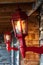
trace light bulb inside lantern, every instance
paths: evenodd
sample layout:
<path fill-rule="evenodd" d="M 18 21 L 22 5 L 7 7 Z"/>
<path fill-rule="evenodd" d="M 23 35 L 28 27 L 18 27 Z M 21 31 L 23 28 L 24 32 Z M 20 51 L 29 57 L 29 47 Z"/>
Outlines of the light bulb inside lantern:
<path fill-rule="evenodd" d="M 10 36 L 8 35 L 6 35 L 6 40 L 10 40 Z"/>
<path fill-rule="evenodd" d="M 17 21 L 15 25 L 15 28 L 17 33 L 21 32 L 21 28 L 20 21 Z"/>

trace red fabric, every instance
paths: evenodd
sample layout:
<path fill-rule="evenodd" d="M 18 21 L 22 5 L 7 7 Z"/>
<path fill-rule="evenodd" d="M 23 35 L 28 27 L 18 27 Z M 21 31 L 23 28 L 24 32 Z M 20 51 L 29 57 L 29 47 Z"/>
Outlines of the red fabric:
<path fill-rule="evenodd" d="M 24 47 L 23 44 L 23 42 L 20 47 L 20 51 L 23 58 L 25 57 L 25 52 L 27 51 L 31 51 L 35 53 L 42 54 L 43 54 L 43 46 L 39 47 Z M 7 45 L 8 43 L 8 47 L 7 50 L 9 51 L 13 50 L 17 51 L 18 49 L 19 48 L 11 47 L 10 46 L 10 42 L 6 42 Z"/>
<path fill-rule="evenodd" d="M 39 54 L 43 54 L 43 46 L 39 47 L 26 47 L 26 51 L 25 52 L 27 51 L 31 51 Z"/>
<path fill-rule="evenodd" d="M 23 58 L 25 58 L 25 47 L 20 46 L 20 52 Z"/>
<path fill-rule="evenodd" d="M 18 49 L 19 48 L 11 47 L 10 46 L 10 42 L 8 41 L 7 40 L 6 45 L 8 51 L 14 50 L 17 51 Z M 8 44 L 8 48 L 7 46 Z"/>
<path fill-rule="evenodd" d="M 18 51 L 18 48 L 12 47 L 9 49 L 12 50 Z"/>

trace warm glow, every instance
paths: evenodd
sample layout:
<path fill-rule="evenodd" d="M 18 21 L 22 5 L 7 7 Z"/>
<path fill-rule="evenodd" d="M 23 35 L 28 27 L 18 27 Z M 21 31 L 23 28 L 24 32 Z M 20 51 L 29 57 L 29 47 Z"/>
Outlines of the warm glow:
<path fill-rule="evenodd" d="M 20 21 L 17 21 L 17 26 L 20 32 L 21 28 L 20 30 L 21 27 L 20 26 Z"/>
<path fill-rule="evenodd" d="M 13 24 L 13 28 L 15 28 L 16 32 L 17 33 L 21 33 L 21 31 L 24 35 L 27 31 L 27 24 L 25 20 L 17 20 L 19 21 L 14 21 Z"/>
<path fill-rule="evenodd" d="M 22 30 L 22 33 L 26 33 L 26 29 L 27 31 L 26 27 L 27 29 L 25 20 L 21 20 L 21 22 L 19 19 L 18 21 L 14 21 L 14 25 L 17 33 L 20 33 Z"/>
<path fill-rule="evenodd" d="M 6 35 L 6 40 L 10 40 L 10 36 L 8 35 Z"/>
<path fill-rule="evenodd" d="M 25 20 L 22 20 L 22 30 L 24 34 L 26 31 L 26 25 Z"/>
<path fill-rule="evenodd" d="M 16 31 L 17 33 L 21 32 L 21 30 L 20 21 L 17 21 L 15 25 Z"/>

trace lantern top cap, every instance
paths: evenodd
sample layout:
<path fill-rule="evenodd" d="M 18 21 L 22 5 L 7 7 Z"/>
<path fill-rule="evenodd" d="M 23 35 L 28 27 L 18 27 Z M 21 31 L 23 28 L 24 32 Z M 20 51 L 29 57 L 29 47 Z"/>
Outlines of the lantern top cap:
<path fill-rule="evenodd" d="M 28 19 L 28 17 L 26 13 L 24 12 L 26 11 L 22 11 L 21 8 L 17 8 L 19 9 L 16 9 L 15 13 L 12 15 L 12 19 L 15 21 L 19 19 L 23 20 Z"/>
<path fill-rule="evenodd" d="M 4 35 L 10 35 L 12 34 L 8 31 L 9 32 L 5 32 Z"/>

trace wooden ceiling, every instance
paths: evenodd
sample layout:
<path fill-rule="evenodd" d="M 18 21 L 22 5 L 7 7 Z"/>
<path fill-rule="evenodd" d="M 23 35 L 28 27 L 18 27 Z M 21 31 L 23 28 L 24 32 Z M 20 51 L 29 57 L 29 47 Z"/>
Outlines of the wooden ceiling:
<path fill-rule="evenodd" d="M 6 31 L 12 31 L 11 19 L 12 13 L 13 15 L 15 11 L 18 7 L 18 6 L 23 10 L 26 12 L 32 10 L 32 2 L 31 4 L 27 3 L 22 3 L 16 4 L 12 3 L 14 4 L 9 3 L 11 4 L 0 4 L 0 34 L 5 32 Z M 38 14 L 38 11 L 37 11 L 33 14 L 36 15 Z"/>

